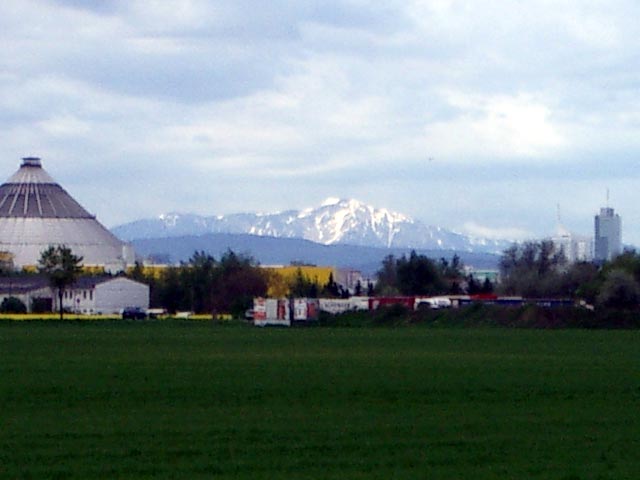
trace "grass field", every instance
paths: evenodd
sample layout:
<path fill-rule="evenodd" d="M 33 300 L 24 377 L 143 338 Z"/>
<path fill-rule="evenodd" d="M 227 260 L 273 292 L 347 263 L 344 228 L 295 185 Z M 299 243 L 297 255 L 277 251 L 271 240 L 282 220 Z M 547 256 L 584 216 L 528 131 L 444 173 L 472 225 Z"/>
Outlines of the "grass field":
<path fill-rule="evenodd" d="M 183 321 L 143 322 L 0 322 L 0 478 L 111 478 L 382 479 L 417 478 L 440 479 L 640 479 L 640 331 L 546 331 L 503 329 L 352 328 L 266 329 Z"/>

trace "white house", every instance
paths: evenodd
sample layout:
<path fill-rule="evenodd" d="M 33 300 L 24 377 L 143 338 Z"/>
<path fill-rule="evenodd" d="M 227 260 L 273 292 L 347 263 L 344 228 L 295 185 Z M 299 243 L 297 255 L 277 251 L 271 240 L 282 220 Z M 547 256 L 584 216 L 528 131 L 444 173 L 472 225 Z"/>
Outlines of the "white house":
<path fill-rule="evenodd" d="M 63 307 L 73 312 L 92 314 L 104 314 L 119 313 L 126 307 L 139 307 L 145 309 L 149 309 L 149 286 L 123 277 L 81 277 L 63 293 Z"/>
<path fill-rule="evenodd" d="M 66 289 L 63 295 L 63 307 L 68 311 L 76 313 L 95 314 L 118 314 L 126 307 L 139 307 L 148 310 L 150 291 L 148 285 L 122 277 L 79 277 L 74 284 Z M 24 303 L 30 313 L 36 301 L 39 305 L 41 310 L 56 311 L 59 307 L 57 291 L 49 286 L 48 278 L 41 276 L 14 276 L 10 277 L 0 277 L 0 304 L 6 297 L 16 297 Z"/>

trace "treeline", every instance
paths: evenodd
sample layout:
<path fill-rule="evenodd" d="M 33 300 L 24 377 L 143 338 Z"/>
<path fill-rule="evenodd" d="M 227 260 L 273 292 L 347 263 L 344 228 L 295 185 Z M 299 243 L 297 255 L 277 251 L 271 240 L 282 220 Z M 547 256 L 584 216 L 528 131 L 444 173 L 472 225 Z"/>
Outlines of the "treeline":
<path fill-rule="evenodd" d="M 515 245 L 504 251 L 500 261 L 500 292 L 507 295 L 520 295 L 526 297 L 572 298 L 584 300 L 592 305 L 614 308 L 632 308 L 637 306 L 640 301 L 640 255 L 634 250 L 629 250 L 600 266 L 586 262 L 568 263 L 562 251 L 558 251 L 550 240 Z"/>
<path fill-rule="evenodd" d="M 135 268 L 130 272 L 129 277 L 150 285 L 150 306 L 165 308 L 170 312 L 183 311 L 191 311 L 199 313 L 226 313 L 241 314 L 252 305 L 253 297 L 266 295 L 268 285 L 266 276 L 251 257 L 228 251 L 218 260 L 204 252 L 195 252 L 188 262 L 162 270 L 159 274 L 150 273 L 146 274 L 141 264 L 136 264 Z"/>
<path fill-rule="evenodd" d="M 376 285 L 357 285 L 354 292 L 349 292 L 335 282 L 332 274 L 326 284 L 321 285 L 307 277 L 299 270 L 294 278 L 285 285 L 277 273 L 260 268 L 251 256 L 237 254 L 230 250 L 218 260 L 203 252 L 196 252 L 186 263 L 165 269 L 158 274 L 146 274 L 142 266 L 138 264 L 128 276 L 150 285 L 152 306 L 165 308 L 171 312 L 188 310 L 200 313 L 224 312 L 238 315 L 251 308 L 254 296 L 269 296 L 270 288 L 297 297 L 347 297 L 352 294 L 373 296 L 416 295 L 445 295 L 493 293 L 522 296 L 528 298 L 564 298 L 581 299 L 595 306 L 617 308 L 634 308 L 640 303 L 640 256 L 633 249 L 600 266 L 588 262 L 568 263 L 562 251 L 558 251 L 550 240 L 513 245 L 503 252 L 500 261 L 500 283 L 494 286 L 488 279 L 481 282 L 466 274 L 460 258 L 455 254 L 450 260 L 443 258 L 435 260 L 412 251 L 409 255 L 385 257 L 378 272 Z"/>
<path fill-rule="evenodd" d="M 164 308 L 171 312 L 182 311 L 192 311 L 198 313 L 229 313 L 240 315 L 252 306 L 254 297 L 274 295 L 300 297 L 347 298 L 351 295 L 424 295 L 471 293 L 492 291 L 493 286 L 489 281 L 479 285 L 471 278 L 465 278 L 462 264 L 458 256 L 454 256 L 450 261 L 442 258 L 438 262 L 412 251 L 410 255 L 397 258 L 391 255 L 385 258 L 377 275 L 376 288 L 371 284 L 362 285 L 358 283 L 351 292 L 337 283 L 331 273 L 325 285 L 309 278 L 299 268 L 294 277 L 287 281 L 276 272 L 260 268 L 252 257 L 235 253 L 229 249 L 219 260 L 204 252 L 195 252 L 187 262 L 158 271 L 147 272 L 140 263 L 127 276 L 150 286 L 150 306 L 158 308 Z"/>
<path fill-rule="evenodd" d="M 320 318 L 320 324 L 324 326 L 343 327 L 405 326 L 418 325 L 430 327 L 498 327 L 548 329 L 569 328 L 582 328 L 589 329 L 640 328 L 640 317 L 634 309 L 598 308 L 592 311 L 584 308 L 567 307 L 549 308 L 532 304 L 508 307 L 483 303 L 476 303 L 458 308 L 433 310 L 427 309 L 412 310 L 398 304 L 371 312 L 367 311 L 351 311 L 338 315 L 323 314 Z"/>
<path fill-rule="evenodd" d="M 491 293 L 495 287 L 487 278 L 480 284 L 472 276 L 464 275 L 464 266 L 457 254 L 449 260 L 442 258 L 435 260 L 412 251 L 408 256 L 404 255 L 397 258 L 392 255 L 386 256 L 377 275 L 377 282 L 374 294 L 386 296 L 401 295 L 426 295 Z"/>
<path fill-rule="evenodd" d="M 276 272 L 260 268 L 252 257 L 229 250 L 217 260 L 203 251 L 195 252 L 188 261 L 159 271 L 155 270 L 148 271 L 138 262 L 128 275 L 131 279 L 145 283 L 150 286 L 150 305 L 154 308 L 164 308 L 170 312 L 187 311 L 198 313 L 229 313 L 239 316 L 252 307 L 254 297 L 277 296 L 347 298 L 351 293 L 336 283 L 332 273 L 326 284 L 322 285 L 304 275 L 300 267 L 292 279 L 288 280 Z M 372 293 L 372 287 L 357 285 L 356 293 Z"/>

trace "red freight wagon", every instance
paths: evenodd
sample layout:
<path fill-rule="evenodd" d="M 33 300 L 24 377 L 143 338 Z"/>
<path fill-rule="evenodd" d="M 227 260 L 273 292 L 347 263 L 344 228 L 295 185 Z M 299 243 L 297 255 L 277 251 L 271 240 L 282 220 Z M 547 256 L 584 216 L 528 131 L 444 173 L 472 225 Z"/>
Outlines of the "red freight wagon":
<path fill-rule="evenodd" d="M 379 308 L 398 304 L 403 305 L 412 311 L 414 309 L 415 297 L 370 297 L 369 300 L 369 311 L 375 310 Z"/>

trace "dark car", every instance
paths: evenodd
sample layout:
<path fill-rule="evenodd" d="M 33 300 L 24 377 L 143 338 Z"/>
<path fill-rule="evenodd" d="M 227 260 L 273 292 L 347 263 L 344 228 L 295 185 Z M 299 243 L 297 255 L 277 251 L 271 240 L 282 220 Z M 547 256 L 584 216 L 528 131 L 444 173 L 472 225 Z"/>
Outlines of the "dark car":
<path fill-rule="evenodd" d="M 140 307 L 127 307 L 123 309 L 122 315 L 122 319 L 131 319 L 135 320 L 140 319 L 146 319 L 147 315 L 146 310 Z"/>

